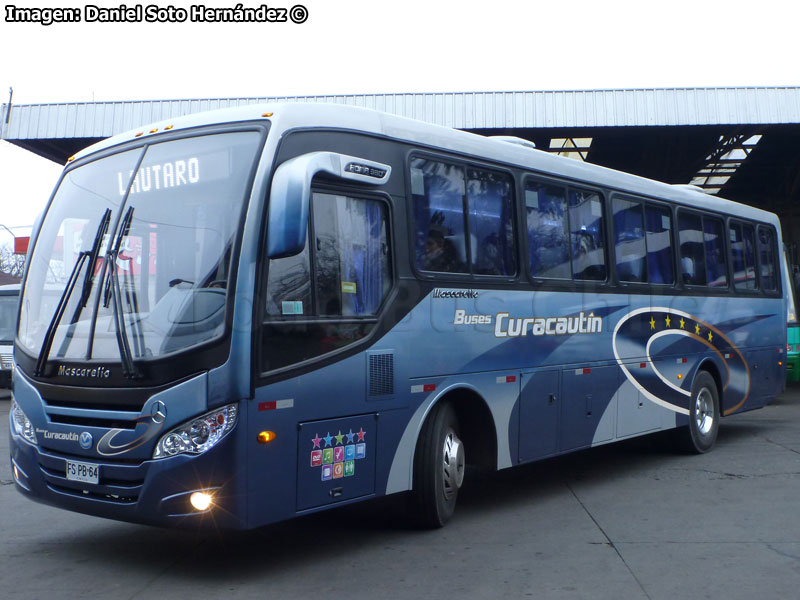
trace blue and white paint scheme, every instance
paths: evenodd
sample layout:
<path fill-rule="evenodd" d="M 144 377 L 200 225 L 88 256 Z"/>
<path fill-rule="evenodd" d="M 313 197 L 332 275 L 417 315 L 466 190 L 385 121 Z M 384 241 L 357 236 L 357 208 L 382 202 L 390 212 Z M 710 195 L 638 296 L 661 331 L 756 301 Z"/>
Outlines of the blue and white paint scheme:
<path fill-rule="evenodd" d="M 339 505 L 421 488 L 462 482 L 442 472 L 442 438 L 460 449 L 452 457 L 500 469 L 662 430 L 689 431 L 708 410 L 716 427 L 721 417 L 764 406 L 783 389 L 788 287 L 783 255 L 771 250 L 780 241 L 780 224 L 773 213 L 496 140 L 353 107 L 279 104 L 235 108 L 148 125 L 82 150 L 69 164 L 34 235 L 15 349 L 10 454 L 16 487 L 33 500 L 89 514 L 147 524 L 247 529 Z M 591 191 L 585 214 L 603 224 L 595 233 L 603 244 L 564 264 L 566 276 L 545 276 L 534 270 L 531 183 L 562 186 L 568 214 L 575 189 Z M 623 201 L 664 211 L 665 227 L 658 231 L 671 275 L 651 282 L 622 273 L 631 250 L 650 230 L 619 236 L 612 203 Z M 695 238 L 680 238 L 681 217 L 690 213 L 725 228 L 715 243 L 726 252 L 709 285 L 695 285 L 678 256 L 684 242 L 704 257 L 714 236 L 701 225 Z M 462 223 L 461 269 L 426 270 L 420 256 L 430 237 L 457 238 L 442 226 L 446 218 Z M 486 214 L 504 223 L 506 266 L 495 272 L 478 271 L 474 263 L 492 236 L 475 237 L 468 224 Z M 427 161 L 463 173 L 455 208 L 418 204 L 431 187 L 419 165 Z M 469 200 L 476 189 L 501 189 L 507 204 L 494 212 Z M 110 189 L 99 211 L 87 212 L 76 188 Z M 46 273 L 57 247 L 65 275 L 54 285 Z M 167 230 L 159 215 L 177 206 L 179 228 Z M 591 257 L 604 267 L 593 274 L 575 265 Z M 172 164 L 174 187 L 152 176 Z M 584 234 L 563 216 L 565 240 Z M 186 165 L 186 185 L 177 185 L 177 165 Z M 70 241 L 54 242 L 58 231 L 74 231 Z M 452 510 L 455 495 L 434 510 Z M 700 400 L 696 382 L 707 382 Z"/>

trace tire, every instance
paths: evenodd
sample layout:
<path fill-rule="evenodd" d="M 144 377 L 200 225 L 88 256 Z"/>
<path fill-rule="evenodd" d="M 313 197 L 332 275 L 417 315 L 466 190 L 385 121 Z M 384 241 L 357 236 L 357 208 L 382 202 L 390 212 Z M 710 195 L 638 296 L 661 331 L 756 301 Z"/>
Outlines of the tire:
<path fill-rule="evenodd" d="M 701 371 L 696 376 L 692 388 L 689 422 L 688 426 L 682 427 L 676 431 L 676 441 L 679 448 L 686 453 L 699 454 L 706 453 L 712 449 L 717 439 L 720 417 L 720 403 L 716 384 L 712 376 L 707 371 Z"/>
<path fill-rule="evenodd" d="M 411 507 L 413 519 L 421 526 L 427 528 L 439 528 L 446 524 L 454 512 L 459 490 L 463 482 L 465 467 L 465 450 L 463 442 L 459 438 L 459 429 L 455 411 L 450 403 L 443 403 L 435 407 L 424 423 L 417 444 L 414 459 L 413 489 L 411 496 Z"/>

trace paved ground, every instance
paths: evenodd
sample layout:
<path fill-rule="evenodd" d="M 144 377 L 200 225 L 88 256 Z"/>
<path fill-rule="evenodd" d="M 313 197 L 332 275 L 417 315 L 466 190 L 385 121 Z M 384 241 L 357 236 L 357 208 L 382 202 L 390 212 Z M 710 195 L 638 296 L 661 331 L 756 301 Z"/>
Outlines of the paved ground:
<path fill-rule="evenodd" d="M 643 438 L 495 474 L 470 473 L 454 521 L 439 531 L 416 531 L 405 526 L 394 498 L 348 507 L 242 534 L 224 535 L 186 533 L 118 523 L 65 512 L 26 501 L 13 487 L 7 458 L 0 460 L 0 592 L 2 598 L 160 598 L 165 597 L 244 598 L 470 598 L 713 599 L 798 598 L 800 579 L 800 387 L 793 387 L 766 409 L 724 420 L 716 450 L 700 457 L 675 455 L 659 437 Z M 0 456 L 8 456 L 8 399 L 0 402 Z"/>

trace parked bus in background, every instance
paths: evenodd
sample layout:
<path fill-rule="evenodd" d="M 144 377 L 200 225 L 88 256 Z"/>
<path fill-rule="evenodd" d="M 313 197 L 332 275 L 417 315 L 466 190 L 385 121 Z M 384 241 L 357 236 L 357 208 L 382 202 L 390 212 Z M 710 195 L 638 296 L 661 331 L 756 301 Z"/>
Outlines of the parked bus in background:
<path fill-rule="evenodd" d="M 20 288 L 20 284 L 7 284 L 0 286 L 0 397 L 8 394 L 6 390 L 10 387 L 11 375 L 13 368 L 13 346 L 16 329 Z"/>
<path fill-rule="evenodd" d="M 684 448 L 699 453 L 711 450 L 724 417 L 764 406 L 784 388 L 788 284 L 776 215 L 702 193 L 551 155 L 528 147 L 354 107 L 278 104 L 237 108 L 159 123 L 95 144 L 70 160 L 34 236 L 22 296 L 11 412 L 11 462 L 17 489 L 32 499 L 71 510 L 141 523 L 248 528 L 386 494 L 410 492 L 420 522 L 441 527 L 452 515 L 467 463 L 500 469 L 644 434 L 671 429 Z"/>
<path fill-rule="evenodd" d="M 787 270 L 785 277 L 789 282 L 787 286 L 788 303 L 787 326 L 787 351 L 786 370 L 787 382 L 796 382 L 800 381 L 800 324 L 797 319 L 797 282 L 800 281 L 800 273 L 795 266 L 789 274 L 788 269 L 789 263 L 788 258 L 788 254 L 784 248 L 785 262 Z"/>

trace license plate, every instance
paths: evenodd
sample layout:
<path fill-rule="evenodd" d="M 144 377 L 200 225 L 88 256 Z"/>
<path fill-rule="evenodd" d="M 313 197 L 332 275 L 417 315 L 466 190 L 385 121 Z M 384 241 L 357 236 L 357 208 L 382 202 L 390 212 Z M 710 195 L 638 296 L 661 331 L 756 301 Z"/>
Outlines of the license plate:
<path fill-rule="evenodd" d="M 99 469 L 98 465 L 94 464 L 72 461 L 66 461 L 66 476 L 68 480 L 97 484 L 99 483 Z"/>

